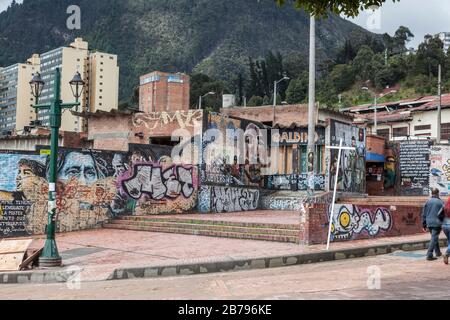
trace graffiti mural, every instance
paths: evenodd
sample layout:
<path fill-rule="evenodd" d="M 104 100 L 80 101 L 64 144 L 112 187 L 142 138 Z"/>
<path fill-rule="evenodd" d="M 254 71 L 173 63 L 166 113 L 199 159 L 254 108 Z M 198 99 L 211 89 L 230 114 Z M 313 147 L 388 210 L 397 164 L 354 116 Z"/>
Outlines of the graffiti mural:
<path fill-rule="evenodd" d="M 268 185 L 268 189 L 275 190 L 290 190 L 294 189 L 299 190 L 307 190 L 307 184 L 308 180 L 307 177 L 307 173 L 303 174 L 278 175 L 274 175 L 267 177 Z M 313 178 L 314 186 L 315 190 L 325 190 L 325 175 L 321 174 L 315 174 Z"/>
<path fill-rule="evenodd" d="M 430 161 L 430 188 L 436 188 L 440 191 L 440 195 L 446 196 L 450 195 L 450 146 L 435 146 L 431 148 Z"/>
<path fill-rule="evenodd" d="M 258 148 L 257 141 L 261 135 L 259 126 L 246 120 L 232 118 L 221 114 L 210 113 L 208 116 L 208 129 L 210 133 L 205 136 L 203 142 L 203 151 L 205 163 L 201 175 L 201 179 L 202 183 L 213 184 L 217 184 L 229 186 L 257 186 L 262 182 L 261 171 L 261 164 L 258 158 L 258 152 L 250 152 Z M 244 145 L 242 149 L 238 148 L 239 142 L 239 133 L 243 134 L 241 138 Z"/>
<path fill-rule="evenodd" d="M 130 151 L 126 153 L 75 149 L 60 149 L 57 160 L 57 230 L 61 232 L 80 230 L 94 227 L 115 216 L 125 214 L 137 214 L 141 215 L 169 213 L 183 213 L 196 207 L 198 192 L 198 167 L 186 165 L 174 165 L 170 156 L 171 147 L 156 146 L 130 145 Z M 20 236 L 31 234 L 43 233 L 47 222 L 48 172 L 49 165 L 47 157 L 36 154 L 5 152 L 0 154 L 0 227 L 0 232 L 7 236 Z"/>
<path fill-rule="evenodd" d="M 338 187 L 338 191 L 343 191 L 361 193 L 365 192 L 365 168 L 366 146 L 366 133 L 365 129 L 343 123 L 331 119 L 330 127 L 331 143 L 332 146 L 339 146 L 341 138 L 343 142 L 343 146 L 356 148 L 353 150 L 346 150 L 342 151 L 340 168 L 336 168 L 337 164 L 338 152 L 340 151 L 334 149 L 330 151 L 331 156 L 330 171 L 330 189 L 334 189 L 334 184 L 336 173 L 339 172 Z"/>
<path fill-rule="evenodd" d="M 385 151 L 384 177 L 384 185 L 385 191 L 395 192 L 398 180 L 397 174 L 399 173 L 398 168 L 398 156 L 399 152 L 398 148 L 398 144 L 394 143 L 389 143 Z"/>
<path fill-rule="evenodd" d="M 392 225 L 392 217 L 391 213 L 388 209 L 380 207 L 373 210 L 359 208 L 358 206 L 343 204 L 337 204 L 334 209 L 333 219 L 331 229 L 332 239 L 333 241 L 346 240 L 351 240 L 363 235 L 373 237 L 378 236 L 381 232 L 385 232 L 391 229 Z M 327 217 L 330 217 L 331 204 L 327 213 Z"/>

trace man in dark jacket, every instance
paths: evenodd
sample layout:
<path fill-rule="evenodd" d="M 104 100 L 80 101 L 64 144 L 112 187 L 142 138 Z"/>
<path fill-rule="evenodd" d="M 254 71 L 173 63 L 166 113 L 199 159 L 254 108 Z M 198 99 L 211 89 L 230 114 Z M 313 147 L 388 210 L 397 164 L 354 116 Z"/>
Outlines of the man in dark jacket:
<path fill-rule="evenodd" d="M 439 197 L 439 189 L 432 189 L 432 196 L 425 204 L 423 209 L 422 220 L 423 227 L 425 231 L 429 231 L 431 235 L 431 239 L 428 250 L 427 255 L 427 260 L 436 260 L 436 257 L 442 256 L 439 246 L 439 235 L 441 231 L 442 226 L 442 222 L 444 215 L 444 203 Z M 433 250 L 437 256 L 433 258 Z"/>

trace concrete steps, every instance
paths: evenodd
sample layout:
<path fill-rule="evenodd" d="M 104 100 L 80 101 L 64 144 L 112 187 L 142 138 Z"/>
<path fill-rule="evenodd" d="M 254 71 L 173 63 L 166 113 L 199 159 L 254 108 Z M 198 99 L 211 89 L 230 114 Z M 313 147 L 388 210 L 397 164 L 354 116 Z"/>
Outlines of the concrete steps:
<path fill-rule="evenodd" d="M 291 224 L 257 223 L 200 219 L 165 218 L 134 216 L 123 216 L 104 224 L 104 228 L 115 229 L 143 231 L 153 232 L 172 233 L 207 236 L 246 239 L 298 243 L 300 230 L 299 225 Z"/>

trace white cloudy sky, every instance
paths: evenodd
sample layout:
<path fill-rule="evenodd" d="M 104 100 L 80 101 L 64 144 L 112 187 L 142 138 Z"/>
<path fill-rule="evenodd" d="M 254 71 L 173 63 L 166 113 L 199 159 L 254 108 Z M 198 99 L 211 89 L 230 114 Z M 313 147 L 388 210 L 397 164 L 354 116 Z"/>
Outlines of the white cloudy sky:
<path fill-rule="evenodd" d="M 410 28 L 413 33 L 416 37 L 409 45 L 415 47 L 423 40 L 424 35 L 428 34 L 434 34 L 443 31 L 450 31 L 450 0 L 402 0 L 394 4 L 391 0 L 387 0 L 381 9 L 379 14 L 367 13 L 363 12 L 357 18 L 352 20 L 354 22 L 377 33 L 388 33 L 392 35 L 400 25 L 404 25 Z M 0 11 L 3 11 L 10 4 L 11 0 L 0 0 Z M 22 2 L 22 0 L 15 0 L 18 2 Z"/>

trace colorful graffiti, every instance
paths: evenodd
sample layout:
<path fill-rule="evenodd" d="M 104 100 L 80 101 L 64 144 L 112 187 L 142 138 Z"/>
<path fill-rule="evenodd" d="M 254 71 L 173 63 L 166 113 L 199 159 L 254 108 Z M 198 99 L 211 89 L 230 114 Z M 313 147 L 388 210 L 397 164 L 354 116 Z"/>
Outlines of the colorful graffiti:
<path fill-rule="evenodd" d="M 450 194 L 450 146 L 435 146 L 431 148 L 430 161 L 430 188 L 437 188 L 442 196 L 446 196 Z"/>
<path fill-rule="evenodd" d="M 333 219 L 331 229 L 333 241 L 346 240 L 354 239 L 364 234 L 371 237 L 378 236 L 382 232 L 390 230 L 392 226 L 392 217 L 391 213 L 388 209 L 380 207 L 373 210 L 360 208 L 354 205 L 339 204 L 334 207 Z M 330 206 L 327 213 L 327 217 L 330 217 L 331 205 Z"/>
<path fill-rule="evenodd" d="M 386 149 L 385 152 L 384 176 L 384 186 L 385 190 L 395 189 L 397 181 L 398 165 L 398 144 L 389 144 Z"/>
<path fill-rule="evenodd" d="M 253 123 L 245 120 L 236 119 L 220 114 L 210 113 L 208 116 L 208 131 L 203 140 L 203 155 L 205 164 L 201 173 L 201 182 L 204 184 L 216 184 L 228 186 L 256 186 L 260 184 L 262 180 L 261 173 L 261 163 L 257 153 L 258 146 L 257 141 L 261 135 L 259 127 Z M 240 133 L 242 141 L 237 142 Z M 241 142 L 244 144 L 239 146 Z"/>
<path fill-rule="evenodd" d="M 339 146 L 341 138 L 343 142 L 343 146 L 356 148 L 353 150 L 346 150 L 342 151 L 340 168 L 337 168 L 338 150 L 331 150 L 330 181 L 330 189 L 334 189 L 334 183 L 336 174 L 339 169 L 338 191 L 343 191 L 361 193 L 365 192 L 365 168 L 366 146 L 366 134 L 365 129 L 332 120 L 330 124 L 331 146 Z"/>
<path fill-rule="evenodd" d="M 115 216 L 123 214 L 137 214 L 141 215 L 186 212 L 196 207 L 198 192 L 198 167 L 173 164 L 170 155 L 171 147 L 130 145 L 130 152 L 126 153 L 71 149 L 60 149 L 57 162 L 57 229 L 61 232 L 92 228 Z M 21 236 L 25 234 L 43 233 L 47 222 L 48 162 L 47 157 L 34 154 L 0 153 L 0 211 L 4 213 L 4 219 L 0 218 L 0 232 L 9 236 Z"/>

